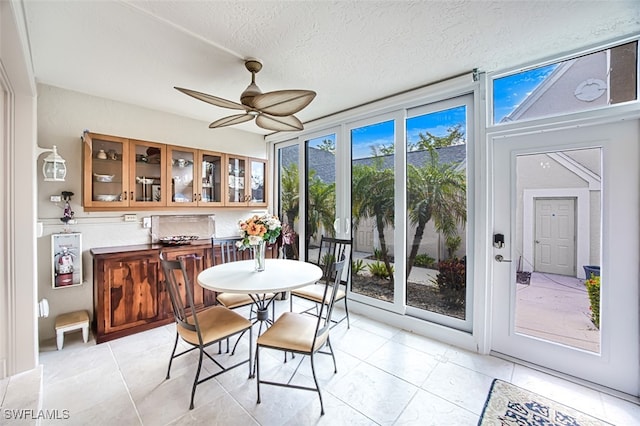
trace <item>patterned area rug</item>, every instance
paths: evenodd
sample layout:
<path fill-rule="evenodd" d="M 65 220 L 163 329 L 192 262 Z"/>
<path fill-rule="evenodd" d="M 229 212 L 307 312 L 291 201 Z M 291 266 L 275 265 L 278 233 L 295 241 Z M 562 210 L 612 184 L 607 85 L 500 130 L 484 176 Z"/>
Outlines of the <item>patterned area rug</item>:
<path fill-rule="evenodd" d="M 500 426 L 512 425 L 523 426 L 592 426 L 611 425 L 611 424 L 593 417 L 581 412 L 501 380 L 494 379 L 478 425 L 483 426 L 495 425 Z"/>

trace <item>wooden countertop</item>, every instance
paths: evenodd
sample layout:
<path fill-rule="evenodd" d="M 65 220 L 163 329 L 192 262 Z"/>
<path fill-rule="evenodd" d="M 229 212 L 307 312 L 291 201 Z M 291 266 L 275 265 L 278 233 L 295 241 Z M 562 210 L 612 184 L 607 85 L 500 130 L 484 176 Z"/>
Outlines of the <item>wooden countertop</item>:
<path fill-rule="evenodd" d="M 200 248 L 205 247 L 211 247 L 211 240 L 208 239 L 204 240 L 197 240 L 185 245 L 164 245 L 160 243 L 131 245 L 91 248 L 90 252 L 93 256 L 106 255 L 117 253 L 136 252 L 153 251 L 177 249 L 184 249 L 193 246 Z"/>

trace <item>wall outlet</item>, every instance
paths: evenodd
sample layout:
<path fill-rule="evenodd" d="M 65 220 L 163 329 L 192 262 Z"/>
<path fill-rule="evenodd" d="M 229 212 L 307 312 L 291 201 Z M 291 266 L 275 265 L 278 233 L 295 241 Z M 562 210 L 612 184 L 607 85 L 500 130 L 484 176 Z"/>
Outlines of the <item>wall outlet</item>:
<path fill-rule="evenodd" d="M 143 220 L 143 228 L 151 228 L 151 217 L 144 217 Z"/>
<path fill-rule="evenodd" d="M 61 195 L 54 195 L 50 196 L 50 201 L 55 203 L 57 202 L 61 202 L 62 200 Z"/>
<path fill-rule="evenodd" d="M 126 222 L 135 222 L 137 221 L 137 217 L 136 214 L 126 214 L 123 216 L 123 220 Z"/>

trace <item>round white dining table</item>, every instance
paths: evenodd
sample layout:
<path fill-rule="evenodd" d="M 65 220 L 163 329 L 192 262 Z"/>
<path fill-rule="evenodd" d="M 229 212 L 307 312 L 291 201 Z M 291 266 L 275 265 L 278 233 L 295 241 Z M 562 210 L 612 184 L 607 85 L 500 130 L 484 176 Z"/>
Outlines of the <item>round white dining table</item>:
<path fill-rule="evenodd" d="M 219 292 L 246 294 L 253 294 L 276 293 L 287 291 L 314 283 L 322 278 L 322 269 L 313 264 L 289 259 L 266 259 L 265 271 L 255 271 L 255 260 L 249 260 L 223 263 L 206 269 L 198 274 L 197 281 L 203 288 Z"/>
<path fill-rule="evenodd" d="M 257 320 L 261 322 L 260 331 L 264 321 L 270 322 L 268 316 L 268 308 L 274 298 L 266 298 L 265 293 L 271 293 L 276 294 L 305 286 L 316 282 L 322 278 L 322 269 L 313 264 L 289 259 L 265 259 L 265 269 L 259 272 L 255 270 L 255 260 L 229 262 L 208 268 L 198 274 L 197 281 L 203 288 L 219 292 L 249 294 L 253 300 L 256 307 Z"/>

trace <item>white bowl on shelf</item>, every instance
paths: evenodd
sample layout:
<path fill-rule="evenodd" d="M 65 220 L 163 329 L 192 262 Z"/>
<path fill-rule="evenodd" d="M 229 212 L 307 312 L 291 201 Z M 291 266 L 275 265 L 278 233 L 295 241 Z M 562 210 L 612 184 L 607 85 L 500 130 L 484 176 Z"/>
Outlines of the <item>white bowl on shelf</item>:
<path fill-rule="evenodd" d="M 93 196 L 94 201 L 99 201 L 110 202 L 119 201 L 119 195 L 105 194 L 97 194 Z"/>
<path fill-rule="evenodd" d="M 115 175 L 100 174 L 94 173 L 94 177 L 97 182 L 112 182 L 113 179 Z"/>

